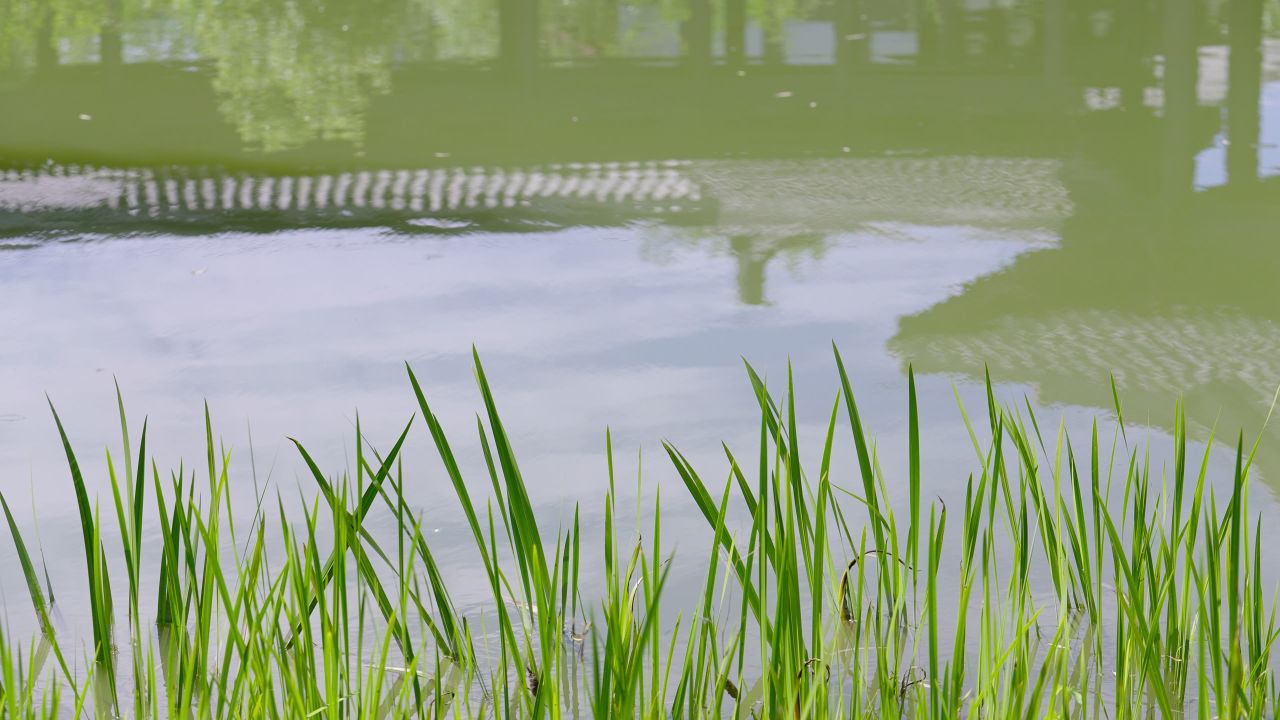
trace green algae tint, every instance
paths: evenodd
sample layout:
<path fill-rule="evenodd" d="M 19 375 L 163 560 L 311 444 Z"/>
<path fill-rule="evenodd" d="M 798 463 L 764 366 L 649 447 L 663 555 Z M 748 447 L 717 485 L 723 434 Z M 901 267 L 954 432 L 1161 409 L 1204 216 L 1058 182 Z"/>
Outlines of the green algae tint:
<path fill-rule="evenodd" d="M 953 638 L 956 618 L 908 602 L 904 637 L 880 614 L 865 627 L 911 657 L 892 684 L 862 658 L 871 685 L 844 685 L 843 709 L 922 701 L 943 714 L 960 700 L 1011 714 L 1007 698 L 1079 671 L 1080 634 L 1069 655 L 1045 656 L 1056 629 L 1135 622 L 1087 657 L 1133 681 L 1081 693 L 1113 707 L 1120 696 L 1229 714 L 1272 691 L 1253 661 L 1270 644 L 1268 615 L 1215 620 L 1198 599 L 1262 611 L 1280 568 L 1262 549 L 1279 542 L 1280 430 L 1264 424 L 1280 386 L 1280 34 L 1274 0 L 1170 0 L 1158 4 L 1092 0 L 362 0 L 0 0 L 0 489 L 21 545 L 0 542 L 4 641 L 12 664 L 31 647 L 48 676 L 75 677 L 50 704 L 138 711 L 134 682 L 164 684 L 163 698 L 216 716 L 254 693 L 207 684 L 227 661 L 316 684 L 259 700 L 284 715 L 381 713 L 383 701 L 438 708 L 450 692 L 526 707 L 529 661 L 559 646 L 537 610 L 567 611 L 577 679 L 547 686 L 562 708 L 576 687 L 581 714 L 752 702 L 772 712 L 841 710 L 814 689 L 812 656 L 843 646 L 815 617 L 858 613 L 880 592 L 928 594 L 928 573 L 949 602 L 970 573 L 969 656 L 929 637 Z M 279 628 L 307 632 L 324 653 L 285 668 L 279 648 L 237 644 L 228 627 L 279 609 Z M 725 626 L 753 614 L 743 580 L 770 606 L 783 601 L 793 622 L 742 635 L 691 624 L 710 601 Z M 473 344 L 482 352 L 503 411 L 505 442 L 476 434 Z M 807 489 L 761 502 L 760 478 L 795 475 L 792 459 L 773 446 L 793 409 Z M 417 372 L 464 481 L 454 483 L 403 375 L 406 360 Z M 230 611 L 236 597 L 187 594 L 230 576 L 282 582 L 242 592 L 279 601 Z M 500 618 L 478 545 L 497 539 L 512 601 Z M 147 432 L 147 458 L 121 442 L 115 378 Z M 834 340 L 868 430 L 863 464 L 830 350 Z M 965 522 L 999 431 L 1011 476 L 987 479 L 981 521 Z M 488 522 L 486 502 L 508 497 L 503 455 L 516 456 L 527 495 Z M 877 564 L 838 565 L 871 551 L 899 556 L 921 577 L 881 580 Z M 372 506 L 363 495 L 385 458 L 412 415 L 418 417 Z M 1043 644 L 999 657 L 981 651 L 1020 638 L 1036 607 Z M 154 636 L 155 618 L 184 613 L 208 634 Z M 440 647 L 444 674 L 414 685 L 406 672 L 406 648 L 434 668 Z M 9 702 L 52 686 L 24 687 L 15 664 L 1 674 Z M 867 517 L 868 496 L 899 513 L 894 535 Z M 205 533 L 215 494 L 239 526 Z M 664 608 L 652 626 L 625 611 L 627 597 Z M 467 663 L 462 649 L 485 633 L 496 655 Z M 767 385 L 783 405 L 763 424 L 757 389 Z M 759 564 L 781 542 L 795 542 L 795 563 Z M 306 595 L 327 572 L 350 581 L 346 590 Z M 1012 605 L 982 610 L 978 598 L 1013 586 Z M 208 566 L 202 553 L 218 537 L 229 564 Z M 472 494 L 479 533 L 455 500 L 461 487 Z M 742 662 L 684 666 L 684 651 Z M 110 614 L 118 653 L 96 652 Z M 327 494 L 290 438 L 297 438 L 330 486 Z M 363 676 L 323 674 L 358 656 Z M 317 603 L 310 629 L 285 615 Z M 1143 589 L 1141 604 L 1116 604 L 1124 586 Z M 1035 465 L 1043 496 L 1013 472 Z M 162 645 L 192 660 L 165 670 Z M 835 596 L 864 579 L 862 604 Z M 54 626 L 59 646 L 27 645 Z M 316 699 L 355 694 L 363 709 Z M 66 448 L 75 448 L 80 480 L 69 478 Z M 849 529 L 843 546 L 810 542 Z M 387 557 L 361 550 L 365 530 Z M 1093 477 L 1109 503 L 1095 514 Z M 66 423 L 63 443 L 45 392 Z M 365 619 L 371 634 L 338 636 Z M 1178 587 L 1146 584 L 1165 570 Z M 777 691 L 751 681 L 773 672 Z M 815 577 L 833 594 L 808 593 Z"/>

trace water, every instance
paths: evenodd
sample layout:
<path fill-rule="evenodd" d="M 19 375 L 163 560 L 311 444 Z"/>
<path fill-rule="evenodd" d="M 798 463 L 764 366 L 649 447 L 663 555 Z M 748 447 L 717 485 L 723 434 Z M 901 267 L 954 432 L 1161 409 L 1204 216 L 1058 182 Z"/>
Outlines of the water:
<path fill-rule="evenodd" d="M 249 468 L 286 495 L 314 492 L 287 437 L 299 438 L 331 473 L 351 463 L 356 411 L 373 440 L 387 446 L 415 410 L 403 363 L 417 369 L 471 471 L 479 471 L 470 347 L 480 349 L 537 503 L 552 523 L 580 501 L 591 524 L 604 491 L 604 430 L 611 426 L 629 478 L 641 451 L 649 489 L 665 482 L 673 534 L 696 548 L 705 530 L 662 458 L 661 439 L 678 444 L 710 478 L 724 468 L 720 440 L 749 449 L 759 424 L 742 358 L 779 379 L 793 361 L 805 433 L 821 432 L 836 388 L 830 343 L 840 345 L 890 474 L 905 464 L 905 369 L 920 373 L 927 494 L 958 501 L 973 456 L 952 392 L 976 407 L 987 367 L 1007 400 L 1027 398 L 1043 417 L 1079 430 L 1114 414 L 1109 377 L 1114 374 L 1130 422 L 1147 426 L 1156 449 L 1167 446 L 1175 400 L 1185 396 L 1199 442 L 1215 422 L 1226 436 L 1258 432 L 1280 381 L 1280 310 L 1272 290 L 1280 258 L 1280 41 L 1223 33 L 1222 26 L 1054 2 L 997 9 L 962 2 L 940 26 L 919 22 L 910 3 L 868 2 L 860 18 L 831 3 L 786 3 L 759 16 L 739 3 L 544 2 L 537 25 L 519 3 L 409 0 L 74 5 L 16 0 L 0 14 L 0 214 L 0 487 L 51 558 L 79 558 L 77 520 L 45 393 L 57 404 L 98 492 L 107 492 L 101 447 L 118 445 L 114 377 L 138 423 L 147 414 L 161 469 L 201 457 L 204 400 L 243 473 L 232 488 L 237 504 L 254 504 Z M 415 504 L 438 537 L 446 573 L 461 577 L 455 600 L 484 602 L 449 488 L 419 428 L 408 450 Z M 1280 483 L 1280 433 L 1270 430 L 1259 454 L 1257 508 Z M 52 563 L 50 574 L 73 619 L 84 569 L 74 561 Z M 30 611 L 19 587 L 5 582 L 4 613 L 18 619 Z M 0 543 L 0 570 L 13 578 L 18 563 L 9 543 Z"/>

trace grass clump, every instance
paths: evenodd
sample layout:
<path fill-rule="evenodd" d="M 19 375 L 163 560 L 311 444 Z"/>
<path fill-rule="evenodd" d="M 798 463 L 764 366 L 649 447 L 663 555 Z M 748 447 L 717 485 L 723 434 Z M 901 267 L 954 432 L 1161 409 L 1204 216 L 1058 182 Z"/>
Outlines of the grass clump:
<path fill-rule="evenodd" d="M 909 373 L 906 477 L 887 478 L 837 351 L 838 382 L 816 469 L 803 467 L 791 377 L 780 401 L 749 365 L 748 376 L 759 407 L 759 446 L 741 457 L 726 445 L 724 473 L 706 477 L 674 444 L 663 448 L 709 533 L 700 595 L 687 607 L 664 601 L 674 558 L 664 541 L 662 493 L 655 493 L 631 533 L 621 528 L 612 443 L 607 439 L 602 529 L 587 530 L 577 510 L 551 534 L 538 516 L 481 363 L 474 364 L 485 411 L 476 420 L 489 490 L 477 497 L 416 375 L 407 372 L 424 422 L 410 421 L 385 453 L 373 447 L 356 421 L 355 464 L 348 474 L 326 475 L 301 443 L 296 448 L 316 487 L 294 512 L 254 482 L 256 503 L 248 521 L 232 512 L 229 453 L 216 444 L 206 407 L 206 453 L 201 473 L 181 467 L 164 477 L 148 455 L 145 423 L 134 454 L 121 399 L 122 463 L 107 455 L 114 528 L 94 502 L 56 410 L 84 543 L 90 633 L 64 626 L 51 587 L 3 496 L 0 500 L 37 621 L 31 641 L 0 625 L 0 714 L 13 718 L 80 717 L 180 718 L 597 717 L 1259 717 L 1280 714 L 1271 653 L 1278 634 L 1274 594 L 1264 592 L 1261 521 L 1249 508 L 1250 451 L 1239 437 L 1228 492 L 1220 498 L 1210 476 L 1210 442 L 1198 463 L 1188 459 L 1186 419 L 1177 407 L 1171 462 L 1153 462 L 1149 449 L 1130 448 L 1122 423 L 1106 448 L 1095 425 L 1081 450 L 1062 428 L 1046 439 L 1031 408 L 998 404 L 988 378 L 985 429 L 964 418 L 977 458 L 960 507 L 925 501 L 915 378 Z M 463 513 L 489 596 L 482 609 L 460 607 L 407 492 L 401 449 L 410 433 L 425 426 Z M 838 482 L 833 451 L 850 438 L 855 459 L 850 487 Z M 891 503 L 890 485 L 906 488 L 906 510 Z M 375 511 L 393 519 L 390 528 L 366 522 Z M 157 543 L 142 541 L 148 523 L 158 526 Z"/>

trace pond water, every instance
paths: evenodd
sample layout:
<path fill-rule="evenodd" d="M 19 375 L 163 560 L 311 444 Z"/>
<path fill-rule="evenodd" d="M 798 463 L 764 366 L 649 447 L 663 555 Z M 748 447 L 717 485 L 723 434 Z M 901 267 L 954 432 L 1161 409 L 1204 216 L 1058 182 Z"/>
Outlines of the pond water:
<path fill-rule="evenodd" d="M 56 405 L 98 493 L 109 492 L 101 448 L 118 446 L 114 377 L 137 426 L 146 414 L 161 470 L 203 456 L 203 400 L 242 472 L 231 488 L 237 503 L 256 502 L 249 467 L 286 495 L 315 492 L 287 438 L 299 438 L 330 473 L 351 465 L 356 411 L 373 442 L 389 445 L 416 408 L 403 365 L 413 365 L 481 487 L 471 346 L 479 348 L 537 504 L 553 523 L 581 501 L 588 522 L 600 522 L 606 426 L 630 476 L 641 452 L 648 488 L 665 485 L 674 537 L 706 532 L 658 445 L 670 439 L 711 477 L 725 469 L 720 442 L 751 448 L 760 422 L 742 359 L 781 379 L 792 361 L 805 433 L 821 433 L 837 388 L 831 344 L 840 346 L 890 475 L 905 465 L 906 367 L 920 376 L 927 495 L 959 499 L 973 454 L 954 397 L 979 407 L 987 367 L 1003 399 L 1027 398 L 1049 425 L 1113 418 L 1112 374 L 1129 419 L 1166 447 L 1177 399 L 1186 398 L 1197 442 L 1215 422 L 1227 436 L 1259 432 L 1280 381 L 1280 40 L 1227 36 L 1214 18 L 1163 23 L 1107 5 L 957 3 L 952 34 L 918 20 L 911 3 L 874 2 L 852 16 L 836 2 L 791 2 L 760 13 L 741 2 L 544 2 L 536 22 L 522 3 L 439 0 L 67 3 L 18 0 L 0 8 L 0 103 L 0 489 L 42 543 L 55 588 L 83 582 L 78 521 L 46 393 Z M 456 596 L 478 604 L 486 596 L 446 479 L 419 428 L 408 449 L 415 505 L 438 536 L 446 571 L 464 579 Z M 1259 455 L 1254 503 L 1271 515 L 1270 492 L 1280 488 L 1280 431 L 1268 430 Z M 31 611 L 18 586 L 5 582 L 4 612 L 15 619 Z M 0 541 L 0 573 L 18 572 L 12 545 Z"/>

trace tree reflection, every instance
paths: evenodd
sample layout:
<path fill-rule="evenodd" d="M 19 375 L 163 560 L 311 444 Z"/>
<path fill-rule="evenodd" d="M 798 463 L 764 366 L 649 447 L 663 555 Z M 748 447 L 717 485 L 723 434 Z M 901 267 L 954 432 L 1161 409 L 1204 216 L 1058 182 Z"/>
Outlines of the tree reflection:
<path fill-rule="evenodd" d="M 674 232 L 659 233 L 647 243 L 644 253 L 647 260 L 662 263 L 672 262 L 679 251 L 692 250 L 714 256 L 731 258 L 735 266 L 736 300 L 743 305 L 758 306 L 770 304 L 767 289 L 767 276 L 770 266 L 778 262 L 790 272 L 797 273 L 805 262 L 820 262 L 830 247 L 831 241 L 825 233 L 808 231 L 786 232 L 762 230 L 752 232 L 742 228 L 687 228 Z"/>
<path fill-rule="evenodd" d="M 1159 48 L 1159 13 L 1152 4 L 1109 0 L 1019 0 L 972 4 L 959 0 L 487 0 L 0 0 L 0 71 L 27 71 L 71 61 L 117 64 L 142 58 L 207 64 L 222 112 L 250 148 L 274 152 L 323 141 L 362 142 L 373 97 L 389 92 L 396 69 L 442 61 L 500 62 L 524 82 L 533 68 L 561 62 L 617 58 L 686 60 L 691 66 L 722 61 L 734 67 L 749 62 L 777 65 L 819 63 L 857 69 L 871 62 L 938 67 L 1032 69 L 1042 63 L 1049 31 L 1069 36 L 1075 73 L 1088 84 L 1120 87 L 1127 95 L 1140 94 L 1153 78 Z M 1200 21 L 1205 33 L 1229 16 L 1226 0 L 1191 0 L 1206 4 Z M 1276 0 L 1253 0 L 1272 9 L 1262 14 L 1268 24 L 1277 22 Z M 1069 3 L 1070 12 L 1051 17 L 1049 8 Z"/>
<path fill-rule="evenodd" d="M 220 98 L 220 111 L 238 131 L 246 145 L 264 151 L 284 150 L 315 141 L 362 141 L 370 98 L 390 90 L 392 69 L 399 63 L 439 59 L 482 58 L 497 53 L 497 2 L 489 0 L 0 0 L 0 71 L 11 77 L 66 63 L 94 62 L 112 66 L 124 61 L 127 33 L 130 52 L 154 59 L 183 60 L 193 56 L 211 63 L 212 86 Z M 173 28 L 170 33 L 155 33 L 157 27 Z"/>
<path fill-rule="evenodd" d="M 221 99 L 220 111 L 237 127 L 245 143 L 271 152 L 318 140 L 361 141 L 364 113 L 371 95 L 389 91 L 391 50 L 386 38 L 393 36 L 407 8 L 407 0 L 364 0 L 360 2 L 322 3 L 294 0 L 182 0 L 176 9 L 195 32 L 202 55 L 217 59 L 212 83 Z"/>
<path fill-rule="evenodd" d="M 103 36 L 119 37 L 120 24 L 127 15 L 141 15 L 148 6 L 145 0 L 0 0 L 0 72 L 28 72 L 56 65 L 60 60 L 60 46 L 64 46 L 71 57 L 85 61 L 92 55 L 111 61 L 118 59 L 118 46 L 110 39 L 103 43 Z"/>
<path fill-rule="evenodd" d="M 901 320 L 888 348 L 918 372 L 966 376 L 980 382 L 986 372 L 1003 381 L 1030 384 L 1040 402 L 1112 408 L 1109 375 L 1119 386 L 1126 416 L 1139 422 L 1168 423 L 1179 396 L 1185 402 L 1194 440 L 1209 438 L 1213 428 L 1258 433 L 1270 411 L 1280 379 L 1280 309 L 1267 290 L 1280 267 L 1280 248 L 1271 240 L 1280 218 L 1280 178 L 1258 178 L 1256 148 L 1251 172 L 1243 179 L 1228 175 L 1226 184 L 1193 193 L 1192 160 L 1199 148 L 1212 147 L 1223 127 L 1217 108 L 1194 107 L 1180 110 L 1167 104 L 1157 113 L 1140 105 L 1090 113 L 1078 123 L 1076 148 L 1061 172 L 1074 208 L 1063 224 L 1056 247 L 1024 254 L 1003 270 L 973 280 L 955 296 Z M 1271 423 L 1258 461 L 1272 488 L 1280 488 L 1280 427 Z M 1255 98 L 1252 118 L 1231 144 L 1255 148 L 1258 118 Z M 1174 193 L 1169 190 L 1170 166 L 1188 166 Z M 1172 126 L 1178 131 L 1172 145 L 1164 137 Z"/>
<path fill-rule="evenodd" d="M 765 293 L 766 270 L 769 263 L 776 255 L 783 255 L 787 265 L 793 267 L 805 256 L 818 261 L 826 249 L 826 238 L 820 234 L 803 233 L 779 238 L 742 235 L 732 236 L 729 241 L 730 250 L 737 262 L 737 290 L 739 302 L 746 305 L 763 305 L 768 303 Z"/>

